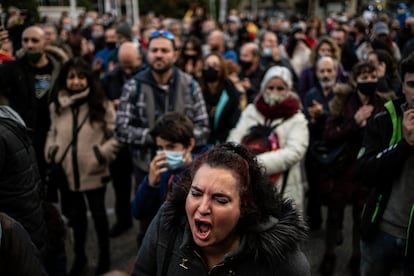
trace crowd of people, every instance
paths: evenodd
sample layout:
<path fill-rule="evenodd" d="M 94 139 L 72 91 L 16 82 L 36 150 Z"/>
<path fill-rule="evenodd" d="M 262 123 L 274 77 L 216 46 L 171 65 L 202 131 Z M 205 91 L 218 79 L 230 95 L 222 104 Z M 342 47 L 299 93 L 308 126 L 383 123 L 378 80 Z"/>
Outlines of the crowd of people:
<path fill-rule="evenodd" d="M 130 272 L 134 275 L 180 275 L 184 273 L 224 275 L 310 275 L 310 266 L 301 249 L 309 231 L 319 230 L 325 222 L 325 252 L 318 271 L 324 276 L 334 275 L 336 260 L 335 248 L 342 244 L 345 206 L 352 206 L 352 255 L 348 263 L 352 275 L 389 275 L 396 268 L 411 276 L 414 272 L 412 236 L 413 232 L 414 195 L 410 179 L 414 145 L 414 18 L 405 4 L 400 3 L 397 15 L 379 13 L 374 16 L 287 17 L 283 14 L 256 17 L 232 9 L 226 21 L 220 25 L 198 6 L 181 19 L 166 18 L 149 13 L 134 25 L 121 18 L 89 11 L 79 16 L 76 26 L 65 12 L 57 23 L 43 17 L 41 22 L 29 26 L 16 8 L 10 7 L 0 37 L 0 270 L 5 275 L 23 275 L 30 270 L 35 275 L 81 275 L 89 260 L 85 250 L 89 208 L 94 223 L 99 251 L 96 276 L 111 270 L 110 239 L 122 236 L 139 219 L 140 231 L 136 233 L 137 255 Z M 105 196 L 108 183 L 114 186 L 116 223 L 109 226 Z M 65 242 L 67 229 L 73 230 L 74 262 L 67 264 Z M 50 174 L 57 168 L 63 171 L 58 179 Z M 327 207 L 326 219 L 322 214 L 322 205 Z M 21 265 L 11 256 L 21 256 Z M 14 261 L 7 263 L 3 256 Z"/>

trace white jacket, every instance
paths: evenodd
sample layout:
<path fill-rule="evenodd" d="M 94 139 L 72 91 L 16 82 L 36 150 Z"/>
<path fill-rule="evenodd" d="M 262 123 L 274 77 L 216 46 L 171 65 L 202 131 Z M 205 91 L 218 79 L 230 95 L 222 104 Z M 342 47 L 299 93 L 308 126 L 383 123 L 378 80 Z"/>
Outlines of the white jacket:
<path fill-rule="evenodd" d="M 301 162 L 306 153 L 309 141 L 308 123 L 303 113 L 299 111 L 295 115 L 285 120 L 277 119 L 272 122 L 273 126 L 279 124 L 274 131 L 278 137 L 279 149 L 275 151 L 266 152 L 257 156 L 258 160 L 265 168 L 268 175 L 272 175 L 278 173 L 282 173 L 289 169 L 288 178 L 284 194 L 286 197 L 294 199 L 297 207 L 303 210 L 304 190 L 304 177 L 302 177 Z M 235 128 L 231 130 L 227 141 L 232 142 L 240 143 L 242 139 L 248 132 L 251 127 L 259 124 L 263 125 L 265 120 L 264 116 L 258 111 L 254 104 L 249 104 L 242 113 L 240 118 Z M 283 181 L 282 176 L 275 184 L 280 191 Z"/>

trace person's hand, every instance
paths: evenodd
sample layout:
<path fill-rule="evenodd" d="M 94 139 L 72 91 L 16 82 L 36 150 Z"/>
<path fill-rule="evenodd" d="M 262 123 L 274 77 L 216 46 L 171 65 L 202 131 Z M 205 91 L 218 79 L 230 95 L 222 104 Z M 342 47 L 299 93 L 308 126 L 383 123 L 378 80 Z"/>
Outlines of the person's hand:
<path fill-rule="evenodd" d="M 95 71 L 101 71 L 101 70 L 103 66 L 103 62 L 102 58 L 97 58 L 93 64 L 92 68 L 94 72 Z"/>
<path fill-rule="evenodd" d="M 112 101 L 113 105 L 115 109 L 117 109 L 120 103 L 120 99 L 115 99 L 113 100 Z"/>
<path fill-rule="evenodd" d="M 189 61 L 188 59 L 185 65 L 185 72 L 190 74 L 194 74 L 193 73 L 195 69 L 195 67 L 193 63 L 193 60 L 189 59 Z"/>
<path fill-rule="evenodd" d="M 149 170 L 148 181 L 150 186 L 154 186 L 160 181 L 160 177 L 162 173 L 166 172 L 168 170 L 167 165 L 166 156 L 164 152 L 160 152 L 153 158 L 150 164 Z"/>
<path fill-rule="evenodd" d="M 250 79 L 246 78 L 244 78 L 244 79 L 240 81 L 241 86 L 242 85 L 245 90 L 247 90 L 251 88 L 251 84 Z"/>
<path fill-rule="evenodd" d="M 363 127 L 365 127 L 368 119 L 369 118 L 372 116 L 372 113 L 374 109 L 374 106 L 370 105 L 362 105 L 355 114 L 354 117 L 354 119 L 357 125 L 362 128 Z"/>
<path fill-rule="evenodd" d="M 312 103 L 312 107 L 311 105 L 308 109 L 309 114 L 312 119 L 312 121 L 317 121 L 315 120 L 323 114 L 323 105 L 318 102 L 319 101 L 313 100 Z"/>
<path fill-rule="evenodd" d="M 3 43 L 7 42 L 8 40 L 8 31 L 3 29 L 4 28 L 0 27 L 0 50 L 2 49 Z"/>
<path fill-rule="evenodd" d="M 280 52 L 278 47 L 273 47 L 272 50 L 272 57 L 274 61 L 279 61 L 281 59 Z"/>
<path fill-rule="evenodd" d="M 404 138 L 410 146 L 414 146 L 414 109 L 410 109 L 404 112 L 402 125 L 403 129 L 403 136 Z"/>

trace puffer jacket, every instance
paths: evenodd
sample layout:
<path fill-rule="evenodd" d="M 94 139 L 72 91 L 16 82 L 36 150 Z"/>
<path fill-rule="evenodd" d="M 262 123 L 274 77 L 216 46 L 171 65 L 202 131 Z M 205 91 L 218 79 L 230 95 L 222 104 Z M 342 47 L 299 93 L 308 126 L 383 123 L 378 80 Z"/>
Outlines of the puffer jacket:
<path fill-rule="evenodd" d="M 275 214 L 265 222 L 250 227 L 242 237 L 240 247 L 234 252 L 229 253 L 222 262 L 209 271 L 203 259 L 196 251 L 196 247 L 192 239 L 192 234 L 185 215 L 176 211 L 177 207 L 173 201 L 167 201 L 152 222 L 149 228 L 136 260 L 134 269 L 131 275 L 138 275 L 142 276 L 149 275 L 162 275 L 165 257 L 169 255 L 169 262 L 164 264 L 168 267 L 166 275 L 173 276 L 178 275 L 182 276 L 189 275 L 261 275 L 306 276 L 311 274 L 309 264 L 305 256 L 298 247 L 299 243 L 306 237 L 306 228 L 303 221 L 296 211 L 288 201 L 283 201 L 279 214 Z M 170 240 L 172 245 L 171 252 L 167 250 Z"/>
<path fill-rule="evenodd" d="M 62 165 L 68 180 L 70 190 L 75 191 L 85 191 L 102 187 L 110 180 L 109 163 L 115 158 L 118 147 L 118 143 L 113 136 L 113 132 L 115 121 L 115 110 L 112 104 L 108 100 L 103 104 L 106 111 L 104 118 L 104 123 L 90 122 L 88 117 L 76 134 L 75 127 L 78 128 L 89 114 L 89 106 L 87 102 L 80 104 L 76 104 L 88 96 L 89 90 L 71 96 L 67 91 L 60 91 L 58 95 L 58 99 L 61 106 L 60 114 L 56 112 L 54 103 L 50 104 L 51 122 L 51 127 L 49 131 L 45 148 L 45 155 L 47 162 L 59 162 L 69 144 L 73 141 L 72 145 L 64 158 Z"/>
<path fill-rule="evenodd" d="M 41 182 L 37 167 L 34 151 L 26 128 L 22 120 L 12 109 L 5 106 L 0 106 L 0 210 L 21 223 L 29 234 L 33 242 L 42 253 L 45 253 L 46 243 L 45 238 L 47 234 L 46 224 L 44 218 L 44 214 L 41 202 L 40 186 Z"/>
<path fill-rule="evenodd" d="M 29 236 L 23 227 L 16 221 L 4 213 L 0 213 L 0 275 L 21 275 L 44 276 L 48 276 L 42 265 L 40 255 L 37 249 L 31 241 Z"/>

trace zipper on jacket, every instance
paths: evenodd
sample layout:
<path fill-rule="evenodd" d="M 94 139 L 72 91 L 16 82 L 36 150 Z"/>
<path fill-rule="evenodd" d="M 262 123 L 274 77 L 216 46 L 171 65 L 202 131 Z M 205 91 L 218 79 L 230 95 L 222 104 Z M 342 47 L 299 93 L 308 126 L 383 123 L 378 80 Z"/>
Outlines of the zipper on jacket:
<path fill-rule="evenodd" d="M 77 134 L 78 126 L 78 122 L 77 122 L 79 111 L 79 109 L 80 108 L 76 107 L 72 109 L 73 119 L 73 126 L 72 135 L 73 139 L 72 150 L 72 163 L 73 167 L 74 179 L 75 190 L 78 191 L 80 187 L 79 170 L 78 166 L 77 153 L 77 144 L 78 132 Z"/>
<path fill-rule="evenodd" d="M 377 216 L 380 206 L 380 204 L 382 200 L 382 195 L 381 193 L 378 197 L 378 198 L 374 212 L 371 219 L 371 223 L 375 223 L 374 222 Z"/>
<path fill-rule="evenodd" d="M 405 248 L 405 256 L 409 255 L 408 254 L 408 250 L 409 244 L 410 233 L 411 225 L 414 213 L 414 204 L 412 204 L 410 214 L 409 221 L 407 229 L 406 243 Z"/>

